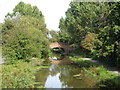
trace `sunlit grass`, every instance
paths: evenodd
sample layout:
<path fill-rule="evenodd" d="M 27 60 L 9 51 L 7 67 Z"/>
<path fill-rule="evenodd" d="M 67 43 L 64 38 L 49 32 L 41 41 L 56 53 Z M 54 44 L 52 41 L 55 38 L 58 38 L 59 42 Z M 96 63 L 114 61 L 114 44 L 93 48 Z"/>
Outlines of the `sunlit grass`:
<path fill-rule="evenodd" d="M 109 71 L 105 68 L 102 66 L 87 60 L 86 59 L 79 56 L 75 56 L 75 53 L 74 55 L 70 55 L 69 58 L 73 61 L 75 61 L 73 62 L 79 66 L 80 67 L 85 69 L 83 70 L 85 70 L 87 74 L 91 75 L 97 78 L 98 82 L 98 86 L 102 88 L 105 87 L 119 88 L 118 87 L 120 88 L 120 75 L 117 74 L 111 71 Z"/>

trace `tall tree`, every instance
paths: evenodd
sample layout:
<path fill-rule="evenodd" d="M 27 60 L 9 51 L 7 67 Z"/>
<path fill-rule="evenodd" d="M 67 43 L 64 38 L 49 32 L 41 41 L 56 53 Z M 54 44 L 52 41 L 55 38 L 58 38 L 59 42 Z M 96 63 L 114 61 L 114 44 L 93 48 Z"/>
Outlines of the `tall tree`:
<path fill-rule="evenodd" d="M 2 31 L 3 30 L 6 32 L 4 33 L 3 34 L 3 54 L 6 59 L 7 62 L 12 62 L 12 63 L 17 60 L 24 59 L 24 60 L 29 59 L 33 57 L 40 58 L 47 57 L 49 54 L 49 45 L 48 47 L 49 43 L 48 39 L 41 29 L 39 28 L 42 26 L 38 26 L 41 24 L 38 19 L 32 17 L 26 16 L 22 16 L 18 21 L 18 23 L 15 23 L 14 20 L 12 26 L 14 27 L 9 28 L 7 28 L 11 26 L 11 22 L 8 20 L 9 21 L 8 23 L 6 19 L 6 21 L 3 25 Z"/>
<path fill-rule="evenodd" d="M 21 1 L 21 2 L 18 3 L 18 6 L 17 4 L 13 10 L 13 13 L 10 14 L 9 12 L 6 16 L 6 19 L 11 19 L 11 18 L 15 20 L 17 24 L 17 19 L 18 19 L 22 16 L 28 16 L 33 17 L 38 19 L 37 22 L 33 22 L 33 24 L 40 24 L 37 26 L 40 26 L 40 29 L 45 31 L 43 31 L 47 36 L 48 30 L 46 28 L 46 23 L 45 25 L 44 17 L 42 13 L 37 7 L 38 6 L 32 6 L 29 4 L 25 4 L 25 3 Z M 25 22 L 27 22 L 26 20 Z"/>
<path fill-rule="evenodd" d="M 94 54 L 101 58 L 106 58 L 106 61 L 111 63 L 115 65 L 119 64 L 118 65 L 120 68 L 120 55 L 119 57 L 120 53 L 119 51 L 120 47 L 120 23 L 119 25 L 120 19 L 120 15 L 119 11 L 120 7 L 120 2 L 115 2 L 113 3 L 109 3 L 110 9 L 111 11 L 107 18 L 109 20 L 108 25 L 106 25 L 103 29 L 102 28 L 98 34 L 97 41 L 98 41 L 97 44 L 99 44 L 94 47 L 96 47 L 95 50 L 96 53 Z M 103 60 L 105 59 L 100 59 Z"/>
<path fill-rule="evenodd" d="M 61 21 L 60 22 L 60 29 L 64 28 L 64 26 L 65 26 L 66 29 L 64 29 L 65 32 L 65 30 L 70 34 L 71 40 L 73 40 L 76 44 L 80 45 L 81 41 L 85 38 L 84 37 L 87 33 L 88 32 L 98 33 L 99 29 L 100 28 L 104 27 L 107 24 L 108 20 L 106 19 L 107 15 L 109 15 L 108 11 L 109 13 L 109 7 L 107 3 L 97 3 L 91 2 L 93 3 L 85 2 L 72 2 L 70 3 L 70 7 L 67 11 L 66 14 L 66 18 L 64 20 L 65 25 L 61 25 L 61 24 L 63 20 Z M 61 31 L 63 31 L 62 29 Z M 102 24 L 103 23 L 105 24 Z"/>
<path fill-rule="evenodd" d="M 59 32 L 60 42 L 69 43 L 73 43 L 73 41 L 71 39 L 70 35 L 67 31 L 65 23 L 65 20 L 62 18 L 61 17 L 59 24 L 60 31 Z"/>
<path fill-rule="evenodd" d="M 52 42 L 58 42 L 59 40 L 59 36 L 58 32 L 54 30 L 50 30 L 49 33 L 50 34 L 52 38 L 49 40 Z"/>
<path fill-rule="evenodd" d="M 67 10 L 65 19 L 61 18 L 59 26 L 61 31 L 60 34 L 62 37 L 60 38 L 70 42 L 70 41 L 77 46 L 81 46 L 82 45 L 87 46 L 88 50 L 89 48 L 93 54 L 98 58 L 106 62 L 110 62 L 110 63 L 115 65 L 118 62 L 120 67 L 120 51 L 119 53 L 120 47 L 120 12 L 120 2 L 81 2 L 71 2 L 70 4 L 70 8 Z M 65 35 L 69 37 L 70 38 L 65 38 L 64 33 L 64 32 L 68 33 Z M 84 45 L 87 44 L 89 45 Z M 91 47 L 88 47 L 89 46 Z"/>
<path fill-rule="evenodd" d="M 18 14 L 22 15 L 27 16 L 35 17 L 36 18 L 44 21 L 44 16 L 43 16 L 41 11 L 36 7 L 38 6 L 32 6 L 29 4 L 25 4 L 25 3 L 21 1 L 21 2 L 18 3 L 18 6 L 17 4 L 13 10 L 13 13 L 11 14 L 9 13 L 5 16 L 7 17 L 8 16 L 12 17 L 17 15 Z"/>
<path fill-rule="evenodd" d="M 23 59 L 24 60 L 29 59 L 33 57 L 39 58 L 43 58 L 48 57 L 50 51 L 49 48 L 49 41 L 47 37 L 47 32 L 46 25 L 44 21 L 44 16 L 43 16 L 41 11 L 35 6 L 32 7 L 30 4 L 25 4 L 24 2 L 21 2 L 13 9 L 13 13 L 12 14 L 8 13 L 6 16 L 5 21 L 2 26 L 3 42 L 3 54 L 6 59 L 6 61 L 11 62 L 13 63 L 14 61 Z"/>

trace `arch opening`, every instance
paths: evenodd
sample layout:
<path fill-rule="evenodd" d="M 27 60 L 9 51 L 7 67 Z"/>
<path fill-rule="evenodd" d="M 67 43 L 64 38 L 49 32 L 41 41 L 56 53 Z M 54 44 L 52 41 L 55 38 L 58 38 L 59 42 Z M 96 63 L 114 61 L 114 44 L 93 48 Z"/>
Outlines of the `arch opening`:
<path fill-rule="evenodd" d="M 57 53 L 64 53 L 65 51 L 63 48 L 59 47 L 54 47 L 56 48 L 52 48 L 52 52 Z"/>

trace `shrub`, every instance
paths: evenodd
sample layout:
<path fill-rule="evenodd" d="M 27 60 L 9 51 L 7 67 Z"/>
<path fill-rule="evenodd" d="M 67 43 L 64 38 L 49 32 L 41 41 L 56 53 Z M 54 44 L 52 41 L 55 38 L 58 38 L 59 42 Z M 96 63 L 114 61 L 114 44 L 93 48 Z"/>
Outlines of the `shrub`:
<path fill-rule="evenodd" d="M 17 62 L 17 64 L 9 65 L 3 65 L 2 68 L 2 88 L 24 88 L 35 87 L 33 86 L 34 84 L 35 75 L 34 77 L 35 70 L 34 67 L 30 64 L 26 62 Z"/>
<path fill-rule="evenodd" d="M 7 62 L 9 62 L 13 63 L 13 61 L 23 59 L 29 59 L 33 57 L 42 58 L 48 57 L 50 51 L 49 48 L 49 42 L 46 36 L 43 32 L 44 31 L 39 30 L 39 29 L 34 22 L 33 24 L 31 23 L 37 20 L 33 18 L 31 19 L 30 17 L 24 17 L 24 18 L 22 17 L 22 20 L 21 18 L 19 22 L 18 20 L 17 26 L 14 26 L 16 27 L 9 30 L 8 29 L 4 35 L 3 33 L 3 54 L 6 59 Z M 30 21 L 25 23 L 27 24 L 24 24 L 25 22 L 23 19 L 24 19 L 25 18 L 26 21 L 26 18 L 30 19 L 32 20 L 28 20 Z M 23 23 L 21 22 L 24 21 Z"/>

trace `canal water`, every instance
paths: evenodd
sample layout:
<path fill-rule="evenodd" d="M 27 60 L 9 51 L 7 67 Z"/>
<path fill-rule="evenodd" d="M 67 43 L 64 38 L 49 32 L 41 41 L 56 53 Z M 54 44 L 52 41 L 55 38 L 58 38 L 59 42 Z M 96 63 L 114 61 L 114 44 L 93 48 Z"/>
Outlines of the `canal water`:
<path fill-rule="evenodd" d="M 37 82 L 39 83 L 34 86 L 38 87 L 36 86 L 42 86 L 48 88 L 94 88 L 98 87 L 96 85 L 97 81 L 96 78 L 95 78 L 91 75 L 87 74 L 84 70 L 77 66 L 71 63 L 73 62 L 66 57 L 63 58 L 61 59 L 63 60 L 51 60 L 50 58 L 51 62 L 51 66 L 48 68 L 40 70 L 36 72 L 36 82 Z"/>

